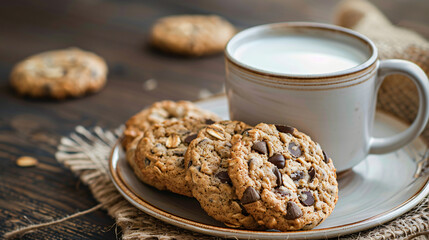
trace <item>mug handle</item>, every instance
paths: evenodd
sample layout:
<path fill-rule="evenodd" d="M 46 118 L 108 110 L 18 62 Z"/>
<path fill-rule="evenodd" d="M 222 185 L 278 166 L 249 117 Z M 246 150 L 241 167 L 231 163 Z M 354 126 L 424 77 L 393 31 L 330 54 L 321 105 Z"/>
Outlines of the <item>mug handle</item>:
<path fill-rule="evenodd" d="M 427 123 L 429 116 L 429 85 L 427 76 L 421 68 L 415 64 L 409 61 L 393 59 L 387 60 L 380 60 L 377 83 L 375 94 L 377 94 L 380 87 L 383 81 L 387 75 L 398 73 L 409 77 L 413 81 L 417 88 L 419 96 L 419 107 L 417 115 L 410 127 L 402 132 L 390 137 L 379 138 L 371 137 L 370 140 L 370 144 L 369 153 L 376 154 L 391 152 L 402 147 L 413 140 L 420 135 Z"/>

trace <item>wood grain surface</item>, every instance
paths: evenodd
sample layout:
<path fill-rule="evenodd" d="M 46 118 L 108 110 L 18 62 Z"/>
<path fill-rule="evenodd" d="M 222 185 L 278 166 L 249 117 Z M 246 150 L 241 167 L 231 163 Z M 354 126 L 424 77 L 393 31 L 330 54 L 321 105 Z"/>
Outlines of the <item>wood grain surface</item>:
<path fill-rule="evenodd" d="M 87 187 L 79 183 L 79 179 L 55 160 L 54 155 L 59 139 L 72 131 L 76 125 L 91 126 L 99 125 L 105 128 L 115 128 L 140 109 L 158 100 L 177 99 L 195 100 L 207 94 L 222 92 L 224 79 L 224 63 L 222 54 L 199 58 L 187 58 L 165 54 L 148 47 L 148 34 L 152 23 L 159 17 L 176 14 L 219 14 L 241 29 L 260 24 L 283 21 L 313 21 L 330 23 L 336 1 L 268 0 L 186 0 L 176 1 L 170 0 L 146 1 L 129 0 L 125 1 L 77 0 L 54 1 L 15 0 L 3 1 L 0 7 L 0 235 L 20 225 L 46 221 L 87 209 L 97 204 Z M 69 47 L 74 46 L 97 53 L 107 60 L 110 70 L 107 86 L 99 93 L 82 98 L 63 101 L 38 100 L 18 97 L 8 85 L 9 74 L 13 65 L 27 56 L 47 50 Z M 22 239 L 117 239 L 116 234 L 121 232 L 104 210 L 99 211 L 67 222 L 57 226 L 26 235 Z M 395 24 L 412 29 L 429 39 L 429 1 L 413 0 L 373 1 Z M 15 162 L 19 156 L 33 156 L 41 162 L 35 167 L 25 168 L 17 166 Z"/>

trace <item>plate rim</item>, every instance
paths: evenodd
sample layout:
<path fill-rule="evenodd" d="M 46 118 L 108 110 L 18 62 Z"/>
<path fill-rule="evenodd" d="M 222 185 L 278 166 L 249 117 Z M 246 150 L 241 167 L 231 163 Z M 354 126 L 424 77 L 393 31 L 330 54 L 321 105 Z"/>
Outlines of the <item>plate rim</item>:
<path fill-rule="evenodd" d="M 422 187 L 407 200 L 393 208 L 384 212 L 356 222 L 338 226 L 320 229 L 304 230 L 300 231 L 278 232 L 259 231 L 242 229 L 236 229 L 225 227 L 214 226 L 181 217 L 157 207 L 144 200 L 144 198 L 135 193 L 127 183 L 123 179 L 118 171 L 118 167 L 119 157 L 115 160 L 113 157 L 121 147 L 120 138 L 113 147 L 109 157 L 109 175 L 116 188 L 121 194 L 128 201 L 133 205 L 144 212 L 158 219 L 181 228 L 209 235 L 221 237 L 253 238 L 266 239 L 278 239 L 283 238 L 306 239 L 318 237 L 336 237 L 361 231 L 380 225 L 401 215 L 413 208 L 429 193 L 429 175 L 426 179 Z M 406 125 L 404 122 L 390 114 L 381 111 L 377 111 L 386 117 L 391 118 L 401 124 Z M 421 137 L 417 137 L 423 144 L 427 146 L 426 142 Z M 219 98 L 223 96 L 217 96 L 208 100 L 213 100 Z M 198 101 L 200 103 L 205 101 Z"/>

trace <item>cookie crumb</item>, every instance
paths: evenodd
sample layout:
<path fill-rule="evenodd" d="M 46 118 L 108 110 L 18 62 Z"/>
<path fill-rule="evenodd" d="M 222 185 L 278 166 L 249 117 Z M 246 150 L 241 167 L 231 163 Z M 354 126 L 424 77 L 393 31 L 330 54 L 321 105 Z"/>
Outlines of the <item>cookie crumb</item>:
<path fill-rule="evenodd" d="M 203 99 L 211 97 L 213 95 L 214 95 L 210 90 L 206 89 L 202 89 L 200 90 L 198 95 L 200 99 Z"/>
<path fill-rule="evenodd" d="M 38 160 L 36 158 L 28 156 L 21 156 L 16 160 L 16 164 L 20 167 L 32 167 L 37 165 L 38 164 Z"/>
<path fill-rule="evenodd" d="M 143 89 L 147 91 L 151 91 L 156 89 L 157 87 L 157 80 L 156 80 L 152 78 L 150 79 L 149 79 L 144 82 L 143 83 Z"/>

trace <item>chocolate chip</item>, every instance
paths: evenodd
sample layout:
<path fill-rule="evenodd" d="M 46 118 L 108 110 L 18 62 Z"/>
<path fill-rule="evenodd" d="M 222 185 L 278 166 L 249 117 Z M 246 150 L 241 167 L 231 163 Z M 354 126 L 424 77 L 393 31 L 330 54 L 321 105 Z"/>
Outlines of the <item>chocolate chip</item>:
<path fill-rule="evenodd" d="M 299 146 L 295 143 L 291 142 L 292 143 L 289 143 L 288 149 L 292 156 L 296 158 L 300 157 L 301 155 L 301 150 Z"/>
<path fill-rule="evenodd" d="M 282 182 L 282 176 L 278 168 L 276 167 L 275 166 L 272 170 L 277 179 L 276 180 L 277 188 L 283 185 Z"/>
<path fill-rule="evenodd" d="M 252 203 L 258 201 L 260 199 L 260 195 L 259 194 L 253 187 L 249 186 L 244 192 L 242 197 L 241 199 L 241 203 L 244 204 Z"/>
<path fill-rule="evenodd" d="M 188 168 L 189 169 L 193 164 L 192 165 L 192 161 L 191 159 L 188 163 L 187 169 Z"/>
<path fill-rule="evenodd" d="M 215 173 L 215 177 L 216 177 L 223 183 L 227 183 L 231 184 L 232 183 L 227 171 L 222 171 L 218 172 L 216 175 Z"/>
<path fill-rule="evenodd" d="M 216 122 L 211 119 L 206 119 L 205 122 L 205 124 L 210 125 L 215 123 Z"/>
<path fill-rule="evenodd" d="M 244 207 L 244 205 L 243 207 L 240 203 L 239 205 L 241 208 L 241 213 L 245 216 L 249 216 L 250 215 Z"/>
<path fill-rule="evenodd" d="M 300 196 L 299 198 L 301 203 L 305 206 L 310 206 L 314 204 L 314 198 L 311 192 L 307 191 L 303 191 Z"/>
<path fill-rule="evenodd" d="M 311 167 L 308 172 L 310 178 L 309 181 L 311 183 L 315 176 L 315 169 L 312 167 Z"/>
<path fill-rule="evenodd" d="M 296 128 L 290 127 L 292 126 L 282 125 L 275 125 L 276 129 L 280 132 L 285 133 L 293 134 L 293 133 L 295 129 Z"/>
<path fill-rule="evenodd" d="M 303 178 L 304 176 L 304 172 L 298 170 L 298 171 L 291 173 L 290 177 L 295 181 L 297 181 Z"/>
<path fill-rule="evenodd" d="M 269 158 L 269 159 L 267 160 L 276 166 L 280 169 L 283 169 L 285 166 L 285 159 L 283 155 L 281 154 L 275 154 Z"/>
<path fill-rule="evenodd" d="M 268 150 L 267 152 L 267 146 L 266 142 L 262 141 L 258 142 L 256 142 L 252 147 L 252 149 L 262 154 L 267 154 Z"/>
<path fill-rule="evenodd" d="M 291 195 L 289 191 L 279 188 L 278 188 L 273 191 L 283 197 L 289 196 Z"/>
<path fill-rule="evenodd" d="M 185 143 L 190 144 L 192 141 L 193 140 L 197 137 L 197 134 L 192 134 L 188 136 L 187 136 L 184 141 Z"/>
<path fill-rule="evenodd" d="M 150 160 L 147 158 L 146 157 L 144 162 L 146 166 L 150 165 Z"/>
<path fill-rule="evenodd" d="M 287 212 L 285 216 L 286 219 L 289 220 L 293 220 L 298 218 L 302 216 L 303 214 L 301 210 L 297 204 L 291 201 L 288 201 L 287 204 Z"/>
<path fill-rule="evenodd" d="M 242 133 L 242 135 L 248 135 L 248 131 L 252 130 L 252 128 L 246 128 L 248 129 L 244 129 Z"/>
<path fill-rule="evenodd" d="M 329 162 L 329 158 L 325 152 L 325 151 L 322 150 L 323 155 L 324 159 L 324 162 L 328 163 Z"/>

